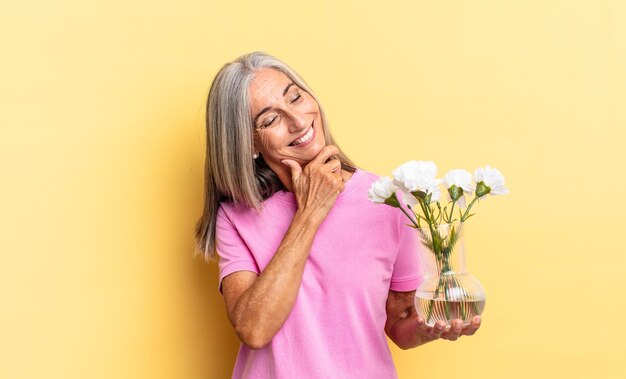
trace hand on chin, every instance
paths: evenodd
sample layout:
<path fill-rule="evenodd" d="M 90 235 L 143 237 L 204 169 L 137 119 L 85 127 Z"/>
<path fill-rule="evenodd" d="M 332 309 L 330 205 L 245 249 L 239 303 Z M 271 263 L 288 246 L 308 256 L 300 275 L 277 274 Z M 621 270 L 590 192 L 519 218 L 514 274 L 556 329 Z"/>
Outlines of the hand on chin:
<path fill-rule="evenodd" d="M 310 149 L 312 151 L 308 151 L 306 155 L 301 155 L 289 157 L 284 158 L 286 159 L 290 159 L 295 161 L 299 163 L 302 168 L 303 168 L 311 162 L 321 151 L 324 146 L 322 146 L 318 147 L 320 148 Z"/>

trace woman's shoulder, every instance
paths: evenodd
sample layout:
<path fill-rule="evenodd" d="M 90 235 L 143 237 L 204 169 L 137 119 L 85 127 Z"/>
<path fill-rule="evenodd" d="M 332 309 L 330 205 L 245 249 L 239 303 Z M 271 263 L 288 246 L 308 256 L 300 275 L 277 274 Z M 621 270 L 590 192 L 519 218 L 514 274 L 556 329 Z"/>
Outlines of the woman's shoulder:
<path fill-rule="evenodd" d="M 346 187 L 340 196 L 340 198 L 348 198 L 352 201 L 358 201 L 362 203 L 372 204 L 368 197 L 368 192 L 374 182 L 379 179 L 380 176 L 372 172 L 359 167 L 357 170 L 346 184 Z"/>
<path fill-rule="evenodd" d="M 276 213 L 289 213 L 296 203 L 291 193 L 280 191 L 275 193 L 260 203 L 258 209 L 244 204 L 238 204 L 230 200 L 224 200 L 219 203 L 218 213 L 227 216 L 231 221 L 238 220 L 245 220 L 250 221 L 255 219 L 269 217 L 267 215 L 276 216 Z"/>
<path fill-rule="evenodd" d="M 357 188 L 367 191 L 375 181 L 379 179 L 380 176 L 374 173 L 359 167 L 358 167 L 356 171 L 350 180 L 355 182 L 353 188 Z"/>
<path fill-rule="evenodd" d="M 357 172 L 359 172 L 363 175 L 364 181 L 371 182 L 373 182 L 377 180 L 380 176 L 374 173 L 359 167 L 357 170 Z"/>
<path fill-rule="evenodd" d="M 374 203 L 369 199 L 368 194 L 369 190 L 374 182 L 380 178 L 381 176 L 358 167 L 358 172 L 361 178 L 357 178 L 358 183 L 352 197 L 357 199 L 357 200 L 370 206 L 370 209 L 374 209 L 391 217 L 397 217 L 400 213 L 398 209 L 382 204 Z M 404 206 L 406 205 L 402 199 L 402 193 L 397 194 L 400 203 Z"/>

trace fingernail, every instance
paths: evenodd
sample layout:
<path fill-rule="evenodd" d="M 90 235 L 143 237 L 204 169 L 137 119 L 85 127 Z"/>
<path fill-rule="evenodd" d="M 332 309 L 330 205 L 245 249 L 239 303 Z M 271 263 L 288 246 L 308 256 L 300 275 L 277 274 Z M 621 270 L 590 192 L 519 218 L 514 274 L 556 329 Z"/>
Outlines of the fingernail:
<path fill-rule="evenodd" d="M 481 322 L 481 317 L 479 316 L 476 317 L 476 322 Z"/>

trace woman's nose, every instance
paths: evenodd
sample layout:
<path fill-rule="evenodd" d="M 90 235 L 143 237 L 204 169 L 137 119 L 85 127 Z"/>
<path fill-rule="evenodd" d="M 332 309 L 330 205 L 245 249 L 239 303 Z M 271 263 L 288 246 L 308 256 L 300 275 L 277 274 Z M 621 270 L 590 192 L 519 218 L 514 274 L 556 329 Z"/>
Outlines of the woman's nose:
<path fill-rule="evenodd" d="M 294 113 L 293 112 L 290 116 L 289 128 L 290 132 L 298 132 L 304 130 L 308 126 L 308 122 L 304 114 Z"/>

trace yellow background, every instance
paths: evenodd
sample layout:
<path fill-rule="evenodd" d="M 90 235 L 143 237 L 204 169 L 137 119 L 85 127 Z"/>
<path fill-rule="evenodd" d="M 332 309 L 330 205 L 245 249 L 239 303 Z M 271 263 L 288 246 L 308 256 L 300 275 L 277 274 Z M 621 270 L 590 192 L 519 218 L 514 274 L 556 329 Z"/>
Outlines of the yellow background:
<path fill-rule="evenodd" d="M 204 143 L 204 103 L 211 80 L 223 63 L 251 50 L 263 50 L 282 58 L 303 75 L 321 99 L 340 145 L 360 166 L 383 176 L 409 159 L 436 161 L 441 176 L 454 167 L 472 170 L 487 163 L 503 171 L 511 194 L 482 201 L 467 228 L 466 246 L 469 271 L 481 280 L 489 296 L 480 332 L 455 342 L 439 341 L 408 351 L 392 350 L 401 378 L 624 378 L 625 299 L 624 180 L 626 108 L 626 3 L 617 0 L 561 1 L 319 1 L 97 1 L 17 1 L 0 11 L 0 191 L 0 378 L 222 378 L 230 376 L 238 345 L 217 290 L 217 268 L 192 257 L 193 228 L 201 208 Z"/>

